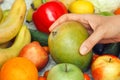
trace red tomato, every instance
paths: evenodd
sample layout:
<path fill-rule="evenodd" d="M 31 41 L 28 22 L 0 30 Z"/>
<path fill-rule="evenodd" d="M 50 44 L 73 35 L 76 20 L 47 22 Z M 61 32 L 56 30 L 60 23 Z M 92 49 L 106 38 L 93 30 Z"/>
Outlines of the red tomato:
<path fill-rule="evenodd" d="M 118 8 L 118 9 L 114 11 L 115 16 L 116 15 L 119 15 L 120 13 L 120 8 Z"/>
<path fill-rule="evenodd" d="M 43 76 L 46 77 L 48 76 L 49 70 L 47 70 L 45 71 Z"/>
<path fill-rule="evenodd" d="M 47 80 L 46 77 L 42 76 L 40 76 L 39 75 L 38 80 Z"/>
<path fill-rule="evenodd" d="M 53 22 L 54 22 L 62 15 L 67 13 L 68 12 L 67 9 L 63 3 L 59 1 L 50 1 L 48 2 L 47 2 L 40 6 L 33 14 L 32 18 L 35 25 L 35 26 L 39 31 L 44 32 L 49 34 L 49 28 Z"/>
<path fill-rule="evenodd" d="M 90 76 L 86 73 L 84 73 L 84 80 L 90 80 Z"/>
<path fill-rule="evenodd" d="M 21 57 L 25 57 L 32 61 L 36 66 L 38 70 L 40 70 L 44 68 L 48 62 L 48 58 L 49 58 L 47 53 L 44 49 L 39 43 L 40 42 L 34 41 L 29 44 L 23 47 L 21 51 L 20 52 L 19 56 Z"/>

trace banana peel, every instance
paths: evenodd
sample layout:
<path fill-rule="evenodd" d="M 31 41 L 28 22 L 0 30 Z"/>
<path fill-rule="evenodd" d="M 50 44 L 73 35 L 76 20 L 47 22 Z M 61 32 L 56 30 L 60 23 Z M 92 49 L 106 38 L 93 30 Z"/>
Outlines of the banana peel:
<path fill-rule="evenodd" d="M 0 22 L 1 25 L 6 19 L 9 14 L 10 10 L 8 9 L 4 10 L 3 11 L 3 16 Z"/>
<path fill-rule="evenodd" d="M 23 47 L 31 42 L 31 35 L 29 30 L 27 26 L 25 25 L 23 25 L 20 30 L 16 37 L 14 42 L 12 46 L 8 48 L 0 48 L 0 69 L 2 66 L 7 60 L 12 58 L 18 56 L 20 51 Z"/>
<path fill-rule="evenodd" d="M 16 36 L 20 29 L 23 24 L 25 18 L 26 12 L 26 5 L 25 0 L 15 0 L 11 8 L 9 13 L 4 22 L 0 24 L 0 44 L 7 42 L 14 38 Z"/>
<path fill-rule="evenodd" d="M 2 19 L 3 15 L 3 11 L 1 7 L 0 8 L 0 22 Z"/>

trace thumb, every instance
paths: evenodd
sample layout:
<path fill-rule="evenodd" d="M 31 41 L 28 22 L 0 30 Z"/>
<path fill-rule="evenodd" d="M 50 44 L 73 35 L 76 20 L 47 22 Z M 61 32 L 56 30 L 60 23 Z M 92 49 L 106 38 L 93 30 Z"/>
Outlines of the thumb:
<path fill-rule="evenodd" d="M 88 38 L 88 39 L 85 40 L 82 44 L 80 48 L 80 53 L 83 55 L 87 54 L 91 49 L 92 51 L 92 49 L 95 45 L 97 43 L 102 39 L 104 34 L 103 35 L 103 31 L 102 33 L 99 29 L 99 31 L 97 30 L 91 34 Z"/>

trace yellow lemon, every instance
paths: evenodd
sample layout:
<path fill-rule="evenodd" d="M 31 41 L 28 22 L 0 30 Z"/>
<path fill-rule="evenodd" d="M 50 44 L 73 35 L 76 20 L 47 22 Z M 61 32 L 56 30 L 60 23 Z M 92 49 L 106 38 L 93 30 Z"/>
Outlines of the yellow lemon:
<path fill-rule="evenodd" d="M 84 0 L 77 0 L 79 1 L 75 1 L 70 4 L 68 10 L 72 13 L 85 14 L 93 14 L 94 12 L 94 7 L 92 3 L 88 1 Z"/>

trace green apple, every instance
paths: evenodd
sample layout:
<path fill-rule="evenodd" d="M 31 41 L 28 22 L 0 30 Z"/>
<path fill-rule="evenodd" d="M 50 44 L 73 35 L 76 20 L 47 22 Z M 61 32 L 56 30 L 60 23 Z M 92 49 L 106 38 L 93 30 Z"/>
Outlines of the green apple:
<path fill-rule="evenodd" d="M 87 31 L 83 25 L 82 26 L 79 22 L 71 21 L 67 21 L 69 22 L 65 22 L 56 27 L 50 34 L 48 40 L 48 44 L 51 56 L 52 56 L 53 60 L 57 63 L 71 63 L 76 65 L 83 71 L 89 70 L 88 69 L 92 59 L 92 54 L 91 50 L 90 52 L 87 53 L 89 54 L 84 55 L 84 56 L 79 53 L 79 49 L 81 45 L 83 42 L 84 41 L 88 38 L 89 35 Z"/>
<path fill-rule="evenodd" d="M 47 78 L 47 80 L 84 80 L 83 72 L 76 66 L 72 64 L 66 63 L 60 63 L 62 64 L 58 64 L 53 67 L 52 68 L 49 72 Z"/>
<path fill-rule="evenodd" d="M 91 68 L 91 72 L 94 80 L 120 80 L 120 59 L 118 57 L 111 55 L 104 55 L 100 56 L 92 63 Z"/>

